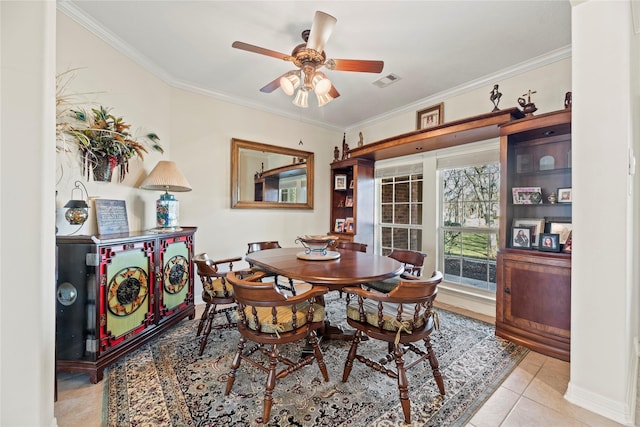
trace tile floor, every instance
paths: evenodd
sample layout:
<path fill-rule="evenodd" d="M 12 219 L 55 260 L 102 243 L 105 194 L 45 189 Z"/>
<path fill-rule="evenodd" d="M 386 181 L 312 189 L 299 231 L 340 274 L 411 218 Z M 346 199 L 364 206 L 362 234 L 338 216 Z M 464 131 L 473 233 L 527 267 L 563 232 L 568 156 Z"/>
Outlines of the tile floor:
<path fill-rule="evenodd" d="M 569 363 L 545 356 L 531 351 L 526 357 L 468 423 L 466 427 L 499 427 L 582 426 L 599 427 L 622 426 L 615 422 L 574 405 L 565 400 L 563 396 L 566 391 L 569 379 Z M 58 427 L 101 427 L 102 383 L 90 384 L 86 374 L 63 374 L 58 375 L 58 401 L 54 404 Z M 461 313 L 493 323 L 493 318 L 468 312 Z"/>

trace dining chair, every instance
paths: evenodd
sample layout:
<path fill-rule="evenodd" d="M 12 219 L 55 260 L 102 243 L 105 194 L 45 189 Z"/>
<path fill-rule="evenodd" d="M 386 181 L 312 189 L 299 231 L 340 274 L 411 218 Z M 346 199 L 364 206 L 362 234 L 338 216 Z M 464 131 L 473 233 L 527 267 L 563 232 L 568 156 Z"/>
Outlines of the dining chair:
<path fill-rule="evenodd" d="M 324 326 L 325 312 L 322 297 L 328 292 L 328 288 L 321 286 L 314 286 L 306 292 L 294 296 L 285 294 L 275 286 L 273 282 L 260 282 L 258 277 L 249 276 L 243 279 L 231 271 L 227 276 L 227 280 L 232 285 L 238 305 L 238 329 L 241 335 L 226 383 L 225 395 L 229 395 L 235 381 L 241 362 L 245 361 L 266 373 L 262 423 L 268 423 L 273 402 L 273 392 L 277 381 L 310 364 L 315 360 L 325 381 L 329 380 L 327 370 L 315 331 Z M 301 341 L 307 339 L 313 349 L 312 354 L 307 355 L 296 361 L 292 361 L 279 352 L 279 345 Z M 268 363 L 251 357 L 258 350 L 268 358 Z M 250 348 L 245 348 L 248 340 L 258 344 Z M 277 372 L 279 361 L 285 366 Z"/>
<path fill-rule="evenodd" d="M 275 274 L 265 272 L 265 278 L 272 277 L 277 286 L 281 289 L 287 290 L 294 295 L 300 290 L 300 283 L 295 283 L 294 279 L 281 277 Z M 248 243 L 248 249 L 246 254 L 248 254 L 262 250 L 282 248 L 278 241 L 259 241 L 257 242 L 252 242 Z M 256 271 L 263 271 L 259 267 L 255 267 L 250 263 L 248 264 Z M 311 285 L 304 287 L 304 289 L 308 289 Z"/>
<path fill-rule="evenodd" d="M 340 240 L 337 240 L 335 246 L 336 249 L 343 249 L 361 252 L 366 253 L 367 251 L 367 244 L 363 243 Z"/>
<path fill-rule="evenodd" d="M 380 292 L 388 293 L 397 286 L 401 278 L 416 278 L 421 276 L 425 258 L 427 257 L 427 254 L 419 251 L 395 249 L 387 256 L 403 263 L 404 270 L 400 277 L 396 277 L 380 281 L 371 282 L 364 285 L 368 288 L 376 290 Z"/>
<path fill-rule="evenodd" d="M 337 249 L 342 249 L 360 252 L 366 253 L 368 245 L 363 243 L 348 241 L 340 240 L 336 240 L 334 248 Z M 343 294 L 342 290 L 339 290 L 339 296 L 341 299 Z"/>
<path fill-rule="evenodd" d="M 227 272 L 233 270 L 233 263 L 242 261 L 241 257 L 232 258 L 220 260 L 213 260 L 205 253 L 194 255 L 193 260 L 197 268 L 197 272 L 203 287 L 202 298 L 206 305 L 198 325 L 196 336 L 200 336 L 204 329 L 204 332 L 201 339 L 198 355 L 202 355 L 207 343 L 208 337 L 212 329 L 218 329 L 235 328 L 237 324 L 235 318 L 235 314 L 236 306 L 233 294 L 233 289 L 231 285 L 227 283 L 226 276 Z M 219 314 L 224 314 L 226 318 L 227 322 L 213 327 L 214 317 Z M 238 273 L 248 274 L 249 270 L 245 269 L 243 270 L 238 270 Z M 218 306 L 225 306 L 219 309 Z"/>
<path fill-rule="evenodd" d="M 437 294 L 437 286 L 442 280 L 442 274 L 437 271 L 428 279 L 401 279 L 396 288 L 387 293 L 374 292 L 358 287 L 346 287 L 342 289 L 347 295 L 347 322 L 355 331 L 344 367 L 342 382 L 346 382 L 352 371 L 354 359 L 367 366 L 397 380 L 401 406 L 406 424 L 411 423 L 408 383 L 406 371 L 427 359 L 429 363 L 440 394 L 445 395 L 444 382 L 439 368 L 439 364 L 431 343 L 430 334 L 439 327 L 437 314 L 431 310 Z M 365 336 L 388 343 L 388 355 L 376 362 L 363 354 L 358 354 L 359 345 Z M 405 360 L 405 355 L 410 351 L 418 357 L 410 361 Z M 426 353 L 414 344 L 421 340 L 424 342 Z M 385 366 L 392 361 L 396 364 L 395 369 Z"/>

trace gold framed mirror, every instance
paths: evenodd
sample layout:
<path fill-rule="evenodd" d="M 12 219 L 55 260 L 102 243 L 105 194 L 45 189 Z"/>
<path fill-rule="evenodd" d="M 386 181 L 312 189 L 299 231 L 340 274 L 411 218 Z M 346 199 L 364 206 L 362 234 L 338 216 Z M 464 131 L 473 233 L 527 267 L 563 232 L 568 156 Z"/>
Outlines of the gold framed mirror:
<path fill-rule="evenodd" d="M 292 209 L 313 209 L 314 171 L 314 154 L 310 152 L 233 138 L 231 142 L 231 208 Z"/>

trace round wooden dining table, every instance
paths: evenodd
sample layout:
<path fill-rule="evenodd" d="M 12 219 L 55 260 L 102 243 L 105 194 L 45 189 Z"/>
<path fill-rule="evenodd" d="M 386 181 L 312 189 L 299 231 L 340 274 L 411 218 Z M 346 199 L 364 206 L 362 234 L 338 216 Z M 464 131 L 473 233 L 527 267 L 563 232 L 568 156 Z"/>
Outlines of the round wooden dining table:
<path fill-rule="evenodd" d="M 355 251 L 338 249 L 333 251 L 341 255 L 336 259 L 318 259 L 310 260 L 298 258 L 298 254 L 304 253 L 304 248 L 299 248 L 283 248 L 263 250 L 251 253 L 244 257 L 246 261 L 267 271 L 280 275 L 314 284 L 326 286 L 331 290 L 339 290 L 345 286 L 350 286 L 387 279 L 401 274 L 404 270 L 403 264 L 389 257 Z"/>
<path fill-rule="evenodd" d="M 298 258 L 298 254 L 305 254 L 304 248 L 299 248 L 283 248 L 262 250 L 248 254 L 245 258 L 247 262 L 272 273 L 318 285 L 325 286 L 331 290 L 340 290 L 346 286 L 355 286 L 369 282 L 383 280 L 400 275 L 404 270 L 403 264 L 389 257 L 355 251 L 338 249 L 333 250 L 341 255 L 336 259 L 311 260 Z M 319 331 L 319 338 L 345 340 L 351 340 L 354 331 L 344 331 L 325 320 L 325 327 Z M 312 353 L 309 346 L 303 350 L 303 355 Z"/>

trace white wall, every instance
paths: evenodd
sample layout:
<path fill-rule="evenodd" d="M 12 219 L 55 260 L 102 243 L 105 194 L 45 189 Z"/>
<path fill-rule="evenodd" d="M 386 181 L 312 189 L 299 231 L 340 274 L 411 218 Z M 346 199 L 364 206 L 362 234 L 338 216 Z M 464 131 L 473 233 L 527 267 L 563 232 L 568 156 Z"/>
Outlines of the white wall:
<path fill-rule="evenodd" d="M 55 235 L 54 209 L 55 139 L 55 83 L 54 79 L 55 31 L 55 2 L 4 2 L 0 3 L 1 57 L 1 86 L 0 207 L 0 426 L 55 426 L 53 412 L 55 323 Z"/>
<path fill-rule="evenodd" d="M 110 108 L 110 112 L 132 126 L 130 130 L 134 135 L 154 131 L 160 138 L 165 154 L 150 150 L 142 162 L 138 157 L 129 161 L 129 173 L 121 184 L 115 175 L 110 183 L 89 181 L 82 174 L 80 157 L 77 151 L 57 154 L 56 187 L 58 191 L 56 206 L 60 208 L 70 199 L 74 181 L 79 180 L 84 183 L 91 197 L 126 200 L 129 230 L 141 230 L 155 226 L 155 201 L 161 193 L 139 189 L 139 185 L 160 159 L 171 159 L 172 136 L 171 131 L 171 87 L 121 54 L 63 14 L 57 13 L 57 36 L 56 73 L 75 69 L 65 91 L 71 98 L 74 109 L 82 108 L 88 111 L 101 105 Z M 78 227 L 65 227 L 64 218 L 58 220 L 61 233 L 92 234 L 97 232 L 95 209 L 91 206 L 89 219 L 81 230 L 77 231 Z M 65 210 L 58 209 L 59 214 Z"/>
<path fill-rule="evenodd" d="M 638 71 L 638 36 L 632 33 L 631 9 L 629 1 L 617 2 L 589 1 L 573 5 L 572 17 L 574 63 L 573 82 L 574 91 L 573 114 L 573 220 L 572 291 L 571 378 L 566 397 L 574 403 L 628 425 L 633 423 L 637 369 L 636 345 L 638 332 L 637 267 L 637 214 L 633 214 L 633 178 L 628 172 L 630 147 L 638 145 L 638 119 L 630 114 L 633 103 L 637 112 L 638 94 L 637 74 L 633 75 L 632 70 Z"/>

